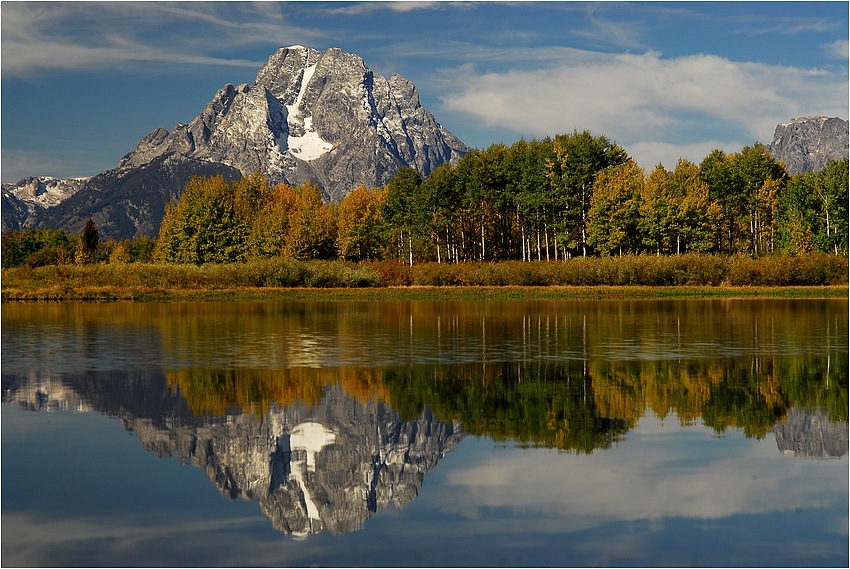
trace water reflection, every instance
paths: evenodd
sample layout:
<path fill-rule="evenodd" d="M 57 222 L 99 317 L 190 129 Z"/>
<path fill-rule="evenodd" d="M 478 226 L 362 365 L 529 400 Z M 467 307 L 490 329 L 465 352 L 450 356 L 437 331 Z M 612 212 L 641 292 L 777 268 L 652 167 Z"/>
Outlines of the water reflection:
<path fill-rule="evenodd" d="M 813 301 L 537 302 L 439 302 L 111 305 L 8 305 L 3 308 L 3 400 L 37 410 L 73 409 L 115 416 L 156 456 L 172 456 L 201 469 L 226 497 L 255 500 L 277 530 L 296 535 L 353 532 L 390 503 L 401 509 L 418 495 L 428 472 L 469 434 L 522 447 L 536 447 L 583 455 L 614 448 L 645 418 L 675 418 L 683 425 L 706 425 L 720 435 L 733 428 L 754 439 L 774 435 L 778 451 L 812 459 L 847 455 L 848 322 L 846 300 Z"/>

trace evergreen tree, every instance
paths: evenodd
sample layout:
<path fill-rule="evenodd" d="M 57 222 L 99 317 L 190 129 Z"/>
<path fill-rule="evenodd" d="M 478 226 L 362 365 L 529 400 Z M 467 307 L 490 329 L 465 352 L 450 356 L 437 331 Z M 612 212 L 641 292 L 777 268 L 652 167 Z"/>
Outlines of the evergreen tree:
<path fill-rule="evenodd" d="M 100 235 L 92 219 L 90 217 L 85 224 L 76 252 L 75 258 L 76 264 L 86 264 L 94 261 L 100 244 Z"/>

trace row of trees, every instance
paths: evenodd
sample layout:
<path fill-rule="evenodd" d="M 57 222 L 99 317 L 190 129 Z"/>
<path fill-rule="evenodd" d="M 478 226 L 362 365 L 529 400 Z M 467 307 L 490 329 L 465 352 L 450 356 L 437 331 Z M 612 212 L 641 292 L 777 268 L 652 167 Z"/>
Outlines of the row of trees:
<path fill-rule="evenodd" d="M 22 230 L 7 230 L 2 237 L 2 268 L 22 266 L 37 267 L 41 266 L 74 264 L 147 262 L 153 261 L 156 240 L 145 236 L 130 240 L 115 241 L 110 239 L 102 240 L 94 222 L 89 218 L 81 234 L 68 233 L 63 229 L 39 228 L 28 227 Z"/>
<path fill-rule="evenodd" d="M 792 177 L 761 145 L 748 146 L 736 154 L 715 150 L 698 165 L 682 159 L 671 172 L 659 163 L 648 175 L 623 149 L 605 138 L 585 131 L 543 140 L 521 140 L 510 146 L 501 144 L 467 154 L 455 165 L 443 164 L 424 181 L 414 169 L 402 168 L 384 188 L 357 188 L 338 204 L 324 204 L 320 190 L 314 185 L 270 187 L 259 173 L 232 184 L 218 178 L 191 180 L 181 201 L 168 207 L 160 235 L 158 254 L 162 260 L 176 262 L 231 262 L 279 255 L 288 258 L 400 259 L 411 265 L 417 260 L 445 262 L 505 260 L 556 260 L 578 255 L 679 254 L 687 252 L 744 253 L 748 254 L 824 252 L 847 254 L 848 245 L 848 160 L 834 161 L 821 171 Z"/>
<path fill-rule="evenodd" d="M 259 172 L 233 183 L 220 178 L 192 178 L 179 202 L 168 204 L 158 238 L 104 243 L 91 239 L 93 224 L 80 236 L 70 236 L 59 230 L 27 230 L 3 235 L 3 266 L 102 261 L 125 262 L 144 260 L 185 263 L 234 262 L 279 256 L 290 259 L 401 260 L 411 265 L 417 260 L 442 262 L 565 259 L 573 256 L 639 254 L 667 255 L 694 252 L 766 254 L 820 252 L 838 254 L 848 253 L 848 160 L 834 161 L 819 172 L 793 176 L 760 145 L 749 146 L 732 155 L 715 149 L 699 165 L 682 159 L 671 172 L 660 164 L 647 174 L 624 150 L 606 138 L 585 131 L 538 140 L 521 140 L 510 146 L 500 144 L 468 153 L 456 165 L 443 164 L 424 180 L 414 169 L 402 168 L 384 188 L 357 187 L 339 203 L 324 203 L 320 189 L 308 182 L 301 186 L 270 185 Z"/>

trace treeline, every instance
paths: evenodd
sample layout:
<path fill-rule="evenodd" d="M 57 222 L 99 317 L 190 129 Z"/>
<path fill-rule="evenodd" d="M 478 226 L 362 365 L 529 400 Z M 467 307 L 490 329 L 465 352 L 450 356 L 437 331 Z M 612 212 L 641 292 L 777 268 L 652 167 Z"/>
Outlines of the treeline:
<path fill-rule="evenodd" d="M 59 265 L 84 265 L 110 262 L 112 263 L 153 262 L 157 240 L 144 235 L 137 238 L 118 241 L 102 239 L 93 221 L 89 218 L 81 234 L 68 233 L 64 229 L 36 228 L 29 227 L 23 230 L 9 230 L 2 235 L 2 268 L 23 267 L 39 267 Z"/>
<path fill-rule="evenodd" d="M 317 185 L 270 185 L 259 172 L 234 183 L 220 177 L 191 179 L 179 202 L 168 204 L 158 238 L 99 243 L 80 254 L 82 238 L 49 229 L 7 233 L 3 237 L 3 266 L 93 262 L 231 263 L 274 258 L 293 260 L 400 260 L 411 267 L 416 262 L 524 261 L 561 260 L 575 257 L 653 254 L 658 256 L 697 253 L 764 255 L 821 253 L 848 255 L 848 159 L 832 162 L 819 172 L 790 176 L 782 163 L 773 159 L 762 145 L 749 146 L 732 155 L 715 149 L 699 165 L 682 159 L 671 172 L 660 164 L 648 173 L 608 138 L 585 131 L 538 140 L 521 140 L 510 146 L 500 144 L 468 153 L 456 165 L 442 164 L 425 180 L 414 169 L 402 168 L 384 188 L 356 188 L 339 203 L 325 203 Z"/>
<path fill-rule="evenodd" d="M 454 165 L 441 165 L 424 181 L 417 171 L 404 167 L 383 188 L 357 188 L 339 203 L 324 204 L 320 190 L 314 185 L 270 187 L 259 173 L 230 185 L 221 178 L 192 180 L 180 202 L 168 208 L 159 238 L 158 257 L 165 262 L 233 262 L 279 256 L 289 259 L 402 260 L 408 265 L 423 261 L 448 262 L 565 259 L 578 256 L 640 254 L 671 255 L 693 252 L 765 254 L 848 253 L 848 161 L 833 162 L 818 173 L 790 177 L 783 164 L 773 159 L 761 144 L 731 155 L 715 149 L 698 165 L 682 159 L 671 172 L 660 165 L 647 174 L 615 143 L 586 131 L 549 139 L 525 141 L 473 151 Z"/>

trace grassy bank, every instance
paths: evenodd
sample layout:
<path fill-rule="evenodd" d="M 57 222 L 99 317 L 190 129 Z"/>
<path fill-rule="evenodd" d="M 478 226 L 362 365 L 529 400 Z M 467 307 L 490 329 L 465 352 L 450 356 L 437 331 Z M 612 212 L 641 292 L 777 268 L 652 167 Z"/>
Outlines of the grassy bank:
<path fill-rule="evenodd" d="M 290 261 L 278 259 L 224 265 L 114 264 L 73 265 L 4 269 L 2 273 L 2 301 L 79 300 L 87 301 L 318 298 L 486 298 L 649 298 L 763 296 L 847 296 L 848 266 L 846 257 L 823 255 L 760 258 L 684 255 L 672 257 L 639 256 L 575 259 L 564 262 L 521 262 L 448 264 L 424 263 L 411 267 L 390 261 L 354 264 L 337 261 Z"/>

